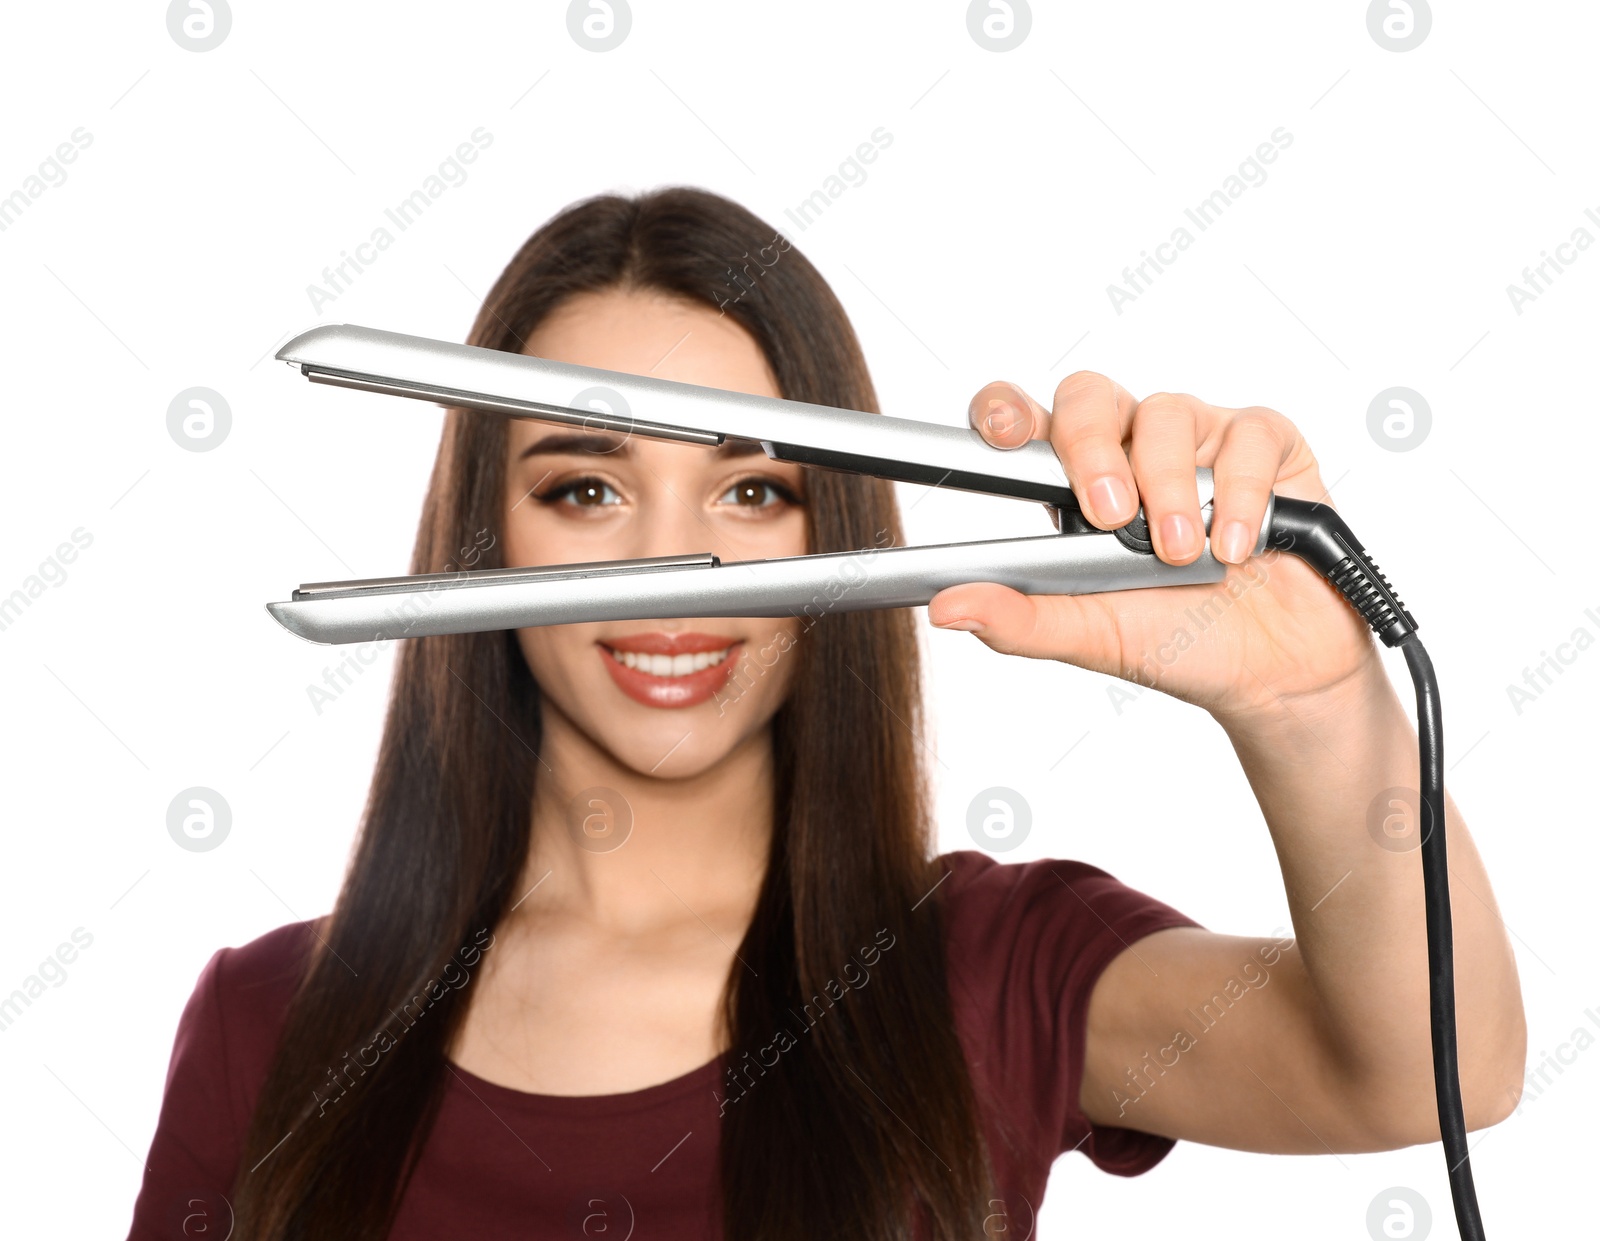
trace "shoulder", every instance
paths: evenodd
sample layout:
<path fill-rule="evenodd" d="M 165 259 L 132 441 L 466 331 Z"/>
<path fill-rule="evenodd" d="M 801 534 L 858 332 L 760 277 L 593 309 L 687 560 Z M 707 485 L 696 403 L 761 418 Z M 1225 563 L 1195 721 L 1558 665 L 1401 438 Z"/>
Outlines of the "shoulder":
<path fill-rule="evenodd" d="M 979 850 L 959 850 L 939 855 L 935 866 L 946 873 L 939 886 L 953 965 L 964 964 L 967 956 L 992 957 L 1018 947 L 1017 940 L 1045 940 L 1062 947 L 1088 948 L 1097 941 L 1126 941 L 1172 925 L 1200 925 L 1170 905 L 1127 884 L 1100 868 L 1078 860 L 1049 858 L 1007 864 Z"/>
<path fill-rule="evenodd" d="M 190 1232 L 196 1202 L 225 1200 L 235 1179 L 244 1137 L 292 1001 L 320 930 L 318 921 L 305 921 L 279 927 L 240 946 L 219 948 L 202 969 L 177 1024 L 156 1130 L 151 1140 L 130 1237 L 142 1241 Z"/>
<path fill-rule="evenodd" d="M 1089 999 L 1098 980 L 1115 957 L 1155 930 L 1200 924 L 1177 909 L 1125 883 L 1101 868 L 1077 860 L 1049 858 L 1007 864 L 975 849 L 940 854 L 935 865 L 945 873 L 938 886 L 948 976 L 956 1021 L 976 1083 L 994 1102 L 1005 1141 L 1030 1166 L 1042 1170 L 1059 1153 L 1079 1148 L 1104 1170 L 1128 1176 L 1152 1167 L 1173 1146 L 1170 1139 L 1089 1124 L 1079 1106 Z"/>
<path fill-rule="evenodd" d="M 1174 926 L 1199 926 L 1195 919 L 1084 861 L 1049 858 L 1006 864 L 979 850 L 961 850 L 940 855 L 935 862 L 946 874 L 938 883 L 948 971 L 957 988 L 981 1008 L 1015 1010 L 1032 1006 L 1068 1010 L 1070 1017 L 1077 1017 L 1095 981 L 1114 956 L 1147 934 Z"/>
<path fill-rule="evenodd" d="M 275 928 L 244 944 L 219 948 L 203 971 L 212 974 L 217 997 L 232 1010 L 252 1010 L 261 1013 L 284 1009 L 296 990 L 326 920 L 322 918 L 291 923 Z"/>
<path fill-rule="evenodd" d="M 218 948 L 201 971 L 180 1022 L 174 1056 L 174 1069 L 183 1057 L 210 1062 L 217 1077 L 227 1080 L 231 1103 L 246 1117 L 257 1089 L 269 1066 L 291 1003 L 309 961 L 324 918 L 285 924 L 241 945 Z"/>

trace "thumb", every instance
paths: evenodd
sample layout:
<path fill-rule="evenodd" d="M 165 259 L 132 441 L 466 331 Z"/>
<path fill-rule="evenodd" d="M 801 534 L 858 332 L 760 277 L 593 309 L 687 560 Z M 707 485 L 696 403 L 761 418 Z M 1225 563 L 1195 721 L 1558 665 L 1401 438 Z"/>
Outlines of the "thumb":
<path fill-rule="evenodd" d="M 936 627 L 969 630 L 991 648 L 1006 654 L 1076 661 L 1085 630 L 1082 602 L 1072 596 L 1032 597 L 996 583 L 971 583 L 950 587 L 937 593 L 928 604 L 929 621 Z"/>

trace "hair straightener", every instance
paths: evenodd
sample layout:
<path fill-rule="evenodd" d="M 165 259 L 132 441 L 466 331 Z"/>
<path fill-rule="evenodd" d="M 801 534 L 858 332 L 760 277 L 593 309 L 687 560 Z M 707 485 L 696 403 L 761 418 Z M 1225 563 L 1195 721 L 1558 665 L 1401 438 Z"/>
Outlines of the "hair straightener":
<path fill-rule="evenodd" d="M 1171 566 L 1154 555 L 1142 511 L 1117 531 L 1102 531 L 1085 520 L 1053 446 L 1041 439 L 1007 451 L 990 446 L 975 430 L 692 385 L 350 325 L 325 325 L 291 339 L 276 355 L 311 380 L 496 414 L 713 446 L 732 438 L 757 442 L 770 459 L 894 480 L 1037 501 L 1048 507 L 1056 535 L 853 551 L 724 563 L 712 554 L 440 573 L 302 584 L 289 600 L 265 605 L 278 623 L 310 642 L 338 644 L 603 620 L 725 616 L 771 617 L 924 605 L 946 586 L 993 581 L 1027 594 L 1075 594 L 1222 581 L 1227 567 L 1209 549 L 1188 565 Z M 1415 685 L 1419 724 L 1421 833 L 1436 1100 L 1457 1224 L 1463 1241 L 1484 1239 L 1470 1166 L 1458 1073 L 1443 782 L 1441 705 L 1433 664 L 1416 635 L 1417 623 L 1341 517 L 1323 503 L 1272 495 L 1253 555 L 1274 547 L 1306 560 L 1349 601 L 1385 645 L 1402 649 Z M 1210 533 L 1213 491 L 1210 469 L 1196 471 L 1205 530 Z M 596 408 L 582 402 L 597 387 L 621 408 Z"/>

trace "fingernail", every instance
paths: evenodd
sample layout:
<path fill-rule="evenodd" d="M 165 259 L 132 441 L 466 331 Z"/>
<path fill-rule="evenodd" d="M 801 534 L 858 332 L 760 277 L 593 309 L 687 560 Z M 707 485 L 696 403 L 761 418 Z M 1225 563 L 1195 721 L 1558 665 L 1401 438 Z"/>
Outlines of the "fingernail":
<path fill-rule="evenodd" d="M 1006 438 L 1021 420 L 1020 415 L 1014 406 L 1002 400 L 995 400 L 990 403 L 989 412 L 985 419 L 985 426 L 991 434 L 998 438 Z"/>
<path fill-rule="evenodd" d="M 1108 475 L 1095 480 L 1090 487 L 1090 497 L 1096 514 L 1110 522 L 1119 522 L 1132 515 L 1133 500 L 1129 489 L 1122 479 L 1114 475 Z"/>
<path fill-rule="evenodd" d="M 1163 550 L 1167 557 L 1181 559 L 1187 556 L 1191 550 L 1191 525 L 1187 517 L 1178 513 L 1171 513 L 1164 518 L 1161 525 Z"/>
<path fill-rule="evenodd" d="M 964 619 L 941 623 L 935 623 L 937 627 L 954 630 L 958 630 L 977 633 L 982 631 L 984 627 L 980 622 L 968 619 Z"/>
<path fill-rule="evenodd" d="M 1251 545 L 1247 526 L 1241 521 L 1234 519 L 1225 523 L 1218 541 L 1220 554 L 1219 558 L 1228 563 L 1242 563 L 1248 556 Z"/>

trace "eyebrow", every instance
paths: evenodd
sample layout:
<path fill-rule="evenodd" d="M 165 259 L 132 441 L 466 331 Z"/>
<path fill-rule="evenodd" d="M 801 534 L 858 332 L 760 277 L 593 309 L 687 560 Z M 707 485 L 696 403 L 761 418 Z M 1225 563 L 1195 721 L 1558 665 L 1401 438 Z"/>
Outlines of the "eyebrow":
<path fill-rule="evenodd" d="M 539 453 L 554 454 L 587 454 L 621 456 L 625 457 L 631 454 L 631 440 L 590 433 L 556 433 L 537 440 L 525 447 L 518 456 L 519 461 Z M 746 439 L 728 438 L 715 449 L 714 456 L 718 460 L 765 454 L 760 442 Z"/>

